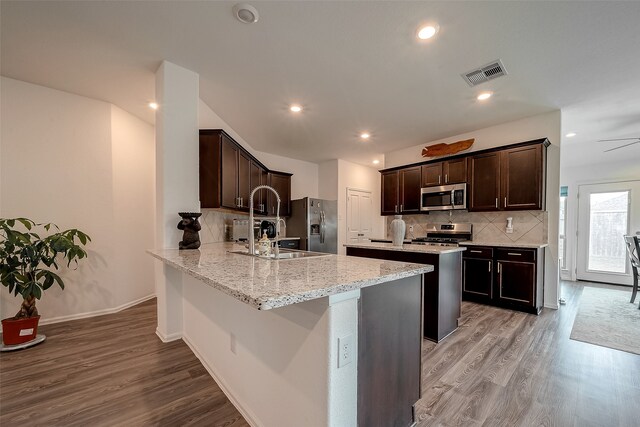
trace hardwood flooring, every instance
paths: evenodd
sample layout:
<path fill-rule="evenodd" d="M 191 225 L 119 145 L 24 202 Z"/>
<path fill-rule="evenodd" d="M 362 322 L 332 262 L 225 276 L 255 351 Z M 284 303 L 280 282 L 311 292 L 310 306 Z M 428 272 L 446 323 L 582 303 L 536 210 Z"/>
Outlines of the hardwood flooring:
<path fill-rule="evenodd" d="M 562 295 L 568 302 L 558 310 L 546 309 L 538 316 L 470 303 L 463 303 L 461 325 L 457 331 L 440 344 L 425 341 L 423 360 L 423 396 L 416 406 L 418 426 L 634 426 L 640 425 L 640 414 L 637 408 L 640 401 L 640 356 L 568 339 L 584 285 L 571 282 L 562 282 Z"/>
<path fill-rule="evenodd" d="M 564 282 L 562 292 L 568 303 L 558 311 L 546 309 L 538 316 L 464 302 L 460 328 L 440 344 L 425 341 L 423 360 L 423 396 L 416 406 L 418 426 L 640 426 L 640 356 L 568 339 L 584 285 Z M 156 317 L 154 300 L 116 314 L 40 327 L 48 337 L 46 342 L 29 350 L 0 354 L 0 422 L 1 426 L 131 426 L 152 425 L 171 426 L 194 425 L 235 427 L 248 425 L 182 340 L 164 344 L 155 336 Z"/>
<path fill-rule="evenodd" d="M 164 345 L 155 334 L 156 322 L 156 308 L 155 299 L 115 314 L 43 326 L 38 329 L 47 335 L 47 341 L 28 350 L 0 354 L 0 425 L 4 427 L 17 426 L 139 426 L 144 425 L 177 426 L 191 425 L 236 427 L 248 425 L 183 341 L 175 341 Z"/>

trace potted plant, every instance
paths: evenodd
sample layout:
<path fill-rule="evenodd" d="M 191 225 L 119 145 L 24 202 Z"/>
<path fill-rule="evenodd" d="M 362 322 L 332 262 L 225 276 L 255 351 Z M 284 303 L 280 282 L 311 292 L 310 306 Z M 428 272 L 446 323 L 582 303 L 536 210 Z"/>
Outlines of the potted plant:
<path fill-rule="evenodd" d="M 87 254 L 83 247 L 91 240 L 89 236 L 77 229 L 61 231 L 57 225 L 51 223 L 37 224 L 32 220 L 24 218 L 6 219 L 0 218 L 0 282 L 14 295 L 20 295 L 23 299 L 19 312 L 13 317 L 2 320 L 3 342 L 6 346 L 20 344 L 33 340 L 36 336 L 39 317 L 35 301 L 41 298 L 43 293 L 57 283 L 64 290 L 64 283 L 61 277 L 53 271 L 59 268 L 58 262 L 65 261 L 68 267 L 73 263 L 77 266 L 78 260 L 85 258 Z M 55 229 L 54 233 L 42 237 L 36 232 L 39 228 L 49 232 Z"/>

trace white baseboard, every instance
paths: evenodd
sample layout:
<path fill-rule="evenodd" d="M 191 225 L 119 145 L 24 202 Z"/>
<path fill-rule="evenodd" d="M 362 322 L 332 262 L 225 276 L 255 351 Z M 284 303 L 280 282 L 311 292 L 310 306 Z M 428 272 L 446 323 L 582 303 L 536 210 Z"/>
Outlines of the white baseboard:
<path fill-rule="evenodd" d="M 156 328 L 155 332 L 162 342 L 166 343 L 174 341 L 182 338 L 182 334 L 179 332 L 174 333 L 166 335 Z"/>
<path fill-rule="evenodd" d="M 154 293 L 144 297 L 134 300 L 113 308 L 104 309 L 95 311 L 76 314 L 45 319 L 41 319 L 39 322 L 39 325 L 44 325 L 92 317 L 116 313 L 118 312 L 136 305 L 153 298 L 157 295 Z"/>
<path fill-rule="evenodd" d="M 546 308 L 558 310 L 559 309 L 559 305 L 557 303 L 555 304 L 544 304 L 544 306 L 542 307 Z"/>
<path fill-rule="evenodd" d="M 186 335 L 182 335 L 182 339 L 200 361 L 205 368 L 218 385 L 223 392 L 244 418 L 249 425 L 253 427 L 261 427 L 261 424 L 257 420 L 257 418 L 250 409 L 242 405 L 235 397 L 230 387 L 217 370 L 206 361 L 191 340 Z"/>

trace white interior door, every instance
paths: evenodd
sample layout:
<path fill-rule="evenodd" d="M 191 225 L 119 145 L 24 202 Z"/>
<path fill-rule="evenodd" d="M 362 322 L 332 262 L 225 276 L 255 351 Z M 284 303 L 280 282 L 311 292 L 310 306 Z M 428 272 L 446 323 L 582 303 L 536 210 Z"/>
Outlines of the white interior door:
<path fill-rule="evenodd" d="M 626 252 L 623 235 L 640 233 L 640 181 L 627 181 L 614 183 L 583 185 L 579 186 L 578 197 L 577 275 L 577 279 L 617 284 L 632 285 L 631 271 Z"/>
<path fill-rule="evenodd" d="M 347 189 L 347 243 L 355 243 L 367 241 L 370 239 L 372 231 L 372 221 L 373 209 L 371 192 L 359 190 Z"/>

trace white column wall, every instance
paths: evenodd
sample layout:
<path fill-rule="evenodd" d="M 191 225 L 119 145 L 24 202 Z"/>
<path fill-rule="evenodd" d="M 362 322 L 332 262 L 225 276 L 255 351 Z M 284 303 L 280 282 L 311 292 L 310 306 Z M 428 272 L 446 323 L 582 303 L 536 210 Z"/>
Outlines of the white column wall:
<path fill-rule="evenodd" d="M 354 362 L 338 369 L 337 364 L 338 355 L 337 338 L 351 333 L 357 346 L 358 291 L 348 299 L 332 302 L 328 297 L 271 310 L 261 311 L 237 300 L 188 275 L 183 274 L 184 286 L 184 339 L 233 403 L 251 426 L 306 427 L 351 427 L 357 424 L 357 347 Z"/>
<path fill-rule="evenodd" d="M 176 228 L 180 218 L 177 212 L 190 211 L 200 212 L 199 199 L 199 144 L 198 125 L 199 77 L 196 73 L 164 60 L 156 74 L 156 101 L 159 105 L 156 115 L 156 247 L 177 247 L 182 235 L 181 231 Z M 155 261 L 155 275 L 158 312 L 158 336 L 165 341 L 180 338 L 182 331 L 182 287 L 181 276 L 171 269 L 165 266 L 159 261 Z"/>

